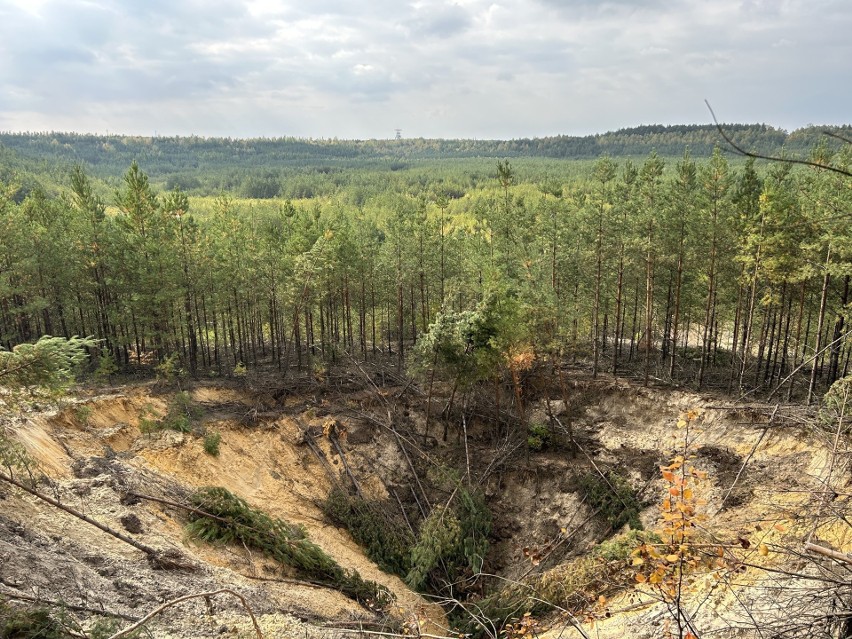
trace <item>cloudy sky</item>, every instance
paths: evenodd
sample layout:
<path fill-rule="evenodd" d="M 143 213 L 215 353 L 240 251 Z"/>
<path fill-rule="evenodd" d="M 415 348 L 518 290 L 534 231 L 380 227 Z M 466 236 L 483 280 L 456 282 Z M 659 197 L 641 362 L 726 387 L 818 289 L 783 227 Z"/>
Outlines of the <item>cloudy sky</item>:
<path fill-rule="evenodd" d="M 789 130 L 806 125 L 852 122 L 852 2 L 848 0 L 374 0 L 257 0 L 242 2 L 218 0 L 0 0 L 0 131 L 47 130 L 173 135 L 388 138 L 400 127 L 405 137 L 513 138 L 560 134 L 581 135 L 643 124 L 707 123 L 710 118 L 703 99 L 708 98 L 722 121 L 763 122 Z"/>

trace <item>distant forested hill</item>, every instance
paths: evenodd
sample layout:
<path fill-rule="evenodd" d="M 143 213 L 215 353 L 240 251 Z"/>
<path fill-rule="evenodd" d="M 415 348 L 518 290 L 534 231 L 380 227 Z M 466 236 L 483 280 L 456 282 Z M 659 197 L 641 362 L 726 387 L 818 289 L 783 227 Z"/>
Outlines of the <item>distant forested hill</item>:
<path fill-rule="evenodd" d="M 62 133 L 0 133 L 0 144 L 29 160 L 85 164 L 90 172 L 101 177 L 121 175 L 133 160 L 138 160 L 152 176 L 210 171 L 227 167 L 279 167 L 310 164 L 349 164 L 369 160 L 400 161 L 443 158 L 536 157 L 571 159 L 593 159 L 602 155 L 643 157 L 655 149 L 661 156 L 680 156 L 687 146 L 696 157 L 707 157 L 721 138 L 713 125 L 647 125 L 607 133 L 580 137 L 566 136 L 508 140 L 455 140 L 433 139 L 371 140 L 301 139 L 291 137 L 248 139 L 190 137 L 151 137 Z M 823 134 L 826 129 L 852 138 L 852 126 L 803 128 L 790 133 L 762 124 L 733 124 L 724 127 L 740 146 L 759 153 L 779 154 L 786 152 L 795 156 L 806 156 L 817 143 L 824 139 L 831 146 L 841 144 Z"/>

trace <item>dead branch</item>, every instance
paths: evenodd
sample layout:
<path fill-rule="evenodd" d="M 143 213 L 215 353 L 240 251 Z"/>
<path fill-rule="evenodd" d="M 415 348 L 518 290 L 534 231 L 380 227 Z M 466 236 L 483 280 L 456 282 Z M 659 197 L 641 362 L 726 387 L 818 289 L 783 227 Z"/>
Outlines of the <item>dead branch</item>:
<path fill-rule="evenodd" d="M 91 525 L 133 547 L 145 553 L 152 565 L 159 568 L 191 568 L 189 564 L 181 560 L 181 556 L 171 556 L 177 551 L 164 552 L 141 543 L 97 521 L 75 509 L 65 505 L 60 502 L 37 491 L 16 480 L 10 476 L 0 472 L 0 479 L 19 488 L 54 507 L 59 509 Z"/>
<path fill-rule="evenodd" d="M 245 598 L 241 595 L 233 590 L 227 588 L 223 588 L 218 590 L 187 595 L 171 600 L 163 604 L 135 623 L 120 631 L 112 635 L 109 639 L 118 639 L 131 633 L 141 627 L 150 620 L 168 608 L 188 600 L 198 598 L 208 598 L 218 594 L 229 594 L 237 598 L 250 616 L 253 625 L 258 639 L 264 639 L 264 636 L 259 626 L 256 618 L 251 608 Z"/>
<path fill-rule="evenodd" d="M 340 458 L 345 472 L 353 484 L 357 496 L 363 499 L 363 494 L 359 484 L 355 476 L 350 468 L 345 456 L 345 454 L 338 440 L 337 436 L 333 433 L 329 431 L 328 439 L 334 447 Z"/>
<path fill-rule="evenodd" d="M 821 163 L 793 158 L 785 158 L 770 156 L 748 151 L 737 145 L 725 131 L 718 121 L 714 112 L 708 101 L 705 99 L 705 103 L 712 116 L 714 123 L 719 133 L 725 141 L 737 154 L 748 157 L 776 162 L 798 164 L 823 169 L 841 174 L 848 177 L 852 177 L 852 172 L 848 171 L 844 169 Z M 842 140 L 848 142 L 850 142 L 844 138 L 826 131 L 825 134 Z"/>
<path fill-rule="evenodd" d="M 805 542 L 804 547 L 805 551 L 814 553 L 837 560 L 848 565 L 852 565 L 852 557 L 848 554 L 832 550 L 810 542 Z"/>
<path fill-rule="evenodd" d="M 736 476 L 723 497 L 717 513 L 721 511 L 726 501 L 730 495 L 755 452 L 772 426 L 779 408 L 779 404 L 776 404 L 766 425 L 748 455 L 743 462 Z"/>

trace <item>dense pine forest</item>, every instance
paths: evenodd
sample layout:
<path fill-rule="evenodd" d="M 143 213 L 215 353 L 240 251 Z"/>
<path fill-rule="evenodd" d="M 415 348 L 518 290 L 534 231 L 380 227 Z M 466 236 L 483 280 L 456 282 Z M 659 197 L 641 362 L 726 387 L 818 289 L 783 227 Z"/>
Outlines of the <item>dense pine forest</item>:
<path fill-rule="evenodd" d="M 57 134 L 3 134 L 0 149 L 0 340 L 5 349 L 46 335 L 95 336 L 103 347 L 94 364 L 103 375 L 171 365 L 193 375 L 228 375 L 256 367 L 321 374 L 326 366 L 349 359 L 391 358 L 399 369 L 463 385 L 504 377 L 514 384 L 530 367 L 560 360 L 587 366 L 593 375 L 632 375 L 644 380 L 810 400 L 849 372 L 852 181 L 841 173 L 780 162 L 758 163 L 724 155 L 712 127 L 647 127 L 598 136 L 502 142 L 403 140 L 356 142 L 281 140 L 209 140 L 198 138 L 128 138 Z M 738 144 L 767 153 L 792 153 L 849 170 L 852 148 L 809 129 L 789 135 L 769 127 L 737 126 L 730 129 Z"/>

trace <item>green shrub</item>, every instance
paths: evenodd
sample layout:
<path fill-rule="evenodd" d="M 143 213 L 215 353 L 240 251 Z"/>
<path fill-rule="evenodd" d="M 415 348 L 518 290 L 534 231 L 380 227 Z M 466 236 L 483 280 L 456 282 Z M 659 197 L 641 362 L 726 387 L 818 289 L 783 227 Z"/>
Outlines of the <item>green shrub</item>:
<path fill-rule="evenodd" d="M 170 382 L 178 380 L 186 375 L 186 371 L 179 366 L 178 354 L 172 354 L 161 362 L 155 367 L 155 371 L 157 379 L 164 382 Z"/>
<path fill-rule="evenodd" d="M 87 426 L 90 418 L 93 413 L 93 406 L 86 404 L 81 404 L 75 408 L 74 413 L 75 418 L 78 423 L 83 426 Z"/>
<path fill-rule="evenodd" d="M 405 579 L 406 583 L 415 590 L 420 589 L 424 586 L 429 572 L 438 565 L 441 560 L 457 548 L 461 541 L 461 527 L 457 518 L 452 511 L 442 506 L 436 506 L 424 522 L 417 542 L 411 552 L 411 559 L 412 567 Z"/>
<path fill-rule="evenodd" d="M 189 393 L 185 391 L 176 392 L 169 403 L 166 414 L 160 418 L 148 417 L 154 413 L 148 406 L 140 414 L 140 430 L 144 433 L 150 433 L 162 430 L 172 430 L 185 433 L 191 432 L 196 424 L 201 418 L 203 414 L 202 410 L 193 402 Z"/>
<path fill-rule="evenodd" d="M 426 586 L 431 572 L 440 565 L 450 582 L 458 582 L 461 578 L 477 575 L 482 571 L 484 558 L 488 551 L 492 520 L 490 511 L 482 494 L 463 487 L 457 487 L 455 491 L 456 497 L 451 507 L 436 507 L 422 525 L 417 541 L 411 552 L 411 570 L 405 579 L 411 588 L 421 589 Z"/>
<path fill-rule="evenodd" d="M 631 558 L 631 554 L 635 549 L 643 544 L 655 544 L 662 543 L 662 539 L 655 532 L 633 529 L 625 533 L 620 534 L 602 542 L 592 551 L 594 555 L 599 557 L 607 561 L 625 561 Z"/>
<path fill-rule="evenodd" d="M 10 475 L 16 476 L 19 479 L 29 480 L 31 483 L 35 483 L 35 473 L 37 465 L 35 461 L 29 454 L 22 444 L 10 438 L 4 433 L 2 428 L 0 428 L 0 467 Z"/>
<path fill-rule="evenodd" d="M 108 349 L 101 349 L 100 353 L 97 360 L 97 365 L 93 375 L 98 381 L 109 381 L 112 376 L 118 371 L 118 367 L 112 355 Z"/>
<path fill-rule="evenodd" d="M 322 505 L 323 511 L 332 523 L 346 528 L 358 544 L 364 548 L 369 558 L 377 564 L 382 570 L 405 577 L 411 568 L 410 552 L 414 542 L 414 538 L 404 523 L 389 515 L 388 505 L 384 502 L 370 501 L 351 496 L 339 487 L 334 487 Z"/>
<path fill-rule="evenodd" d="M 499 631 L 501 636 L 507 624 L 526 615 L 538 616 L 553 611 L 556 606 L 574 613 L 580 612 L 598 597 L 607 588 L 608 574 L 605 566 L 597 557 L 581 556 L 570 560 L 556 568 L 539 575 L 529 577 L 519 582 L 508 582 L 499 590 L 471 604 L 467 608 L 477 610 L 480 617 L 486 619 Z M 463 610 L 461 614 L 451 615 L 451 623 L 459 633 L 476 639 L 489 635 Z"/>
<path fill-rule="evenodd" d="M 122 624 L 117 618 L 105 618 L 101 617 L 93 622 L 86 633 L 89 639 L 107 639 L 122 629 Z M 138 639 L 145 634 L 150 637 L 151 633 L 144 626 L 126 635 L 124 635 L 125 639 Z"/>
<path fill-rule="evenodd" d="M 207 432 L 204 436 L 203 443 L 204 452 L 212 456 L 218 456 L 220 452 L 221 434 L 217 431 Z"/>
<path fill-rule="evenodd" d="M 0 639 L 64 639 L 67 635 L 59 621 L 51 615 L 47 609 L 42 607 L 22 608 L 17 608 L 0 603 Z"/>
<path fill-rule="evenodd" d="M 256 549 L 281 564 L 292 568 L 303 577 L 338 589 L 346 595 L 369 607 L 384 608 L 392 602 L 393 595 L 383 587 L 372 581 L 365 581 L 357 571 L 344 569 L 319 547 L 308 539 L 303 528 L 289 524 L 251 507 L 243 500 L 221 487 L 208 487 L 199 490 L 190 497 L 190 504 L 212 517 L 196 513 L 192 514 L 187 528 L 190 535 L 210 543 L 236 543 Z"/>
<path fill-rule="evenodd" d="M 598 510 L 601 518 L 608 522 L 613 530 L 617 530 L 625 524 L 629 524 L 630 528 L 641 530 L 642 526 L 639 516 L 642 506 L 628 479 L 611 470 L 603 474 L 590 472 L 580 478 L 580 485 L 586 496 L 589 504 L 593 509 Z"/>
<path fill-rule="evenodd" d="M 552 440 L 552 434 L 549 428 L 546 424 L 531 424 L 528 431 L 527 445 L 530 451 L 538 452 L 546 449 L 550 447 Z"/>

